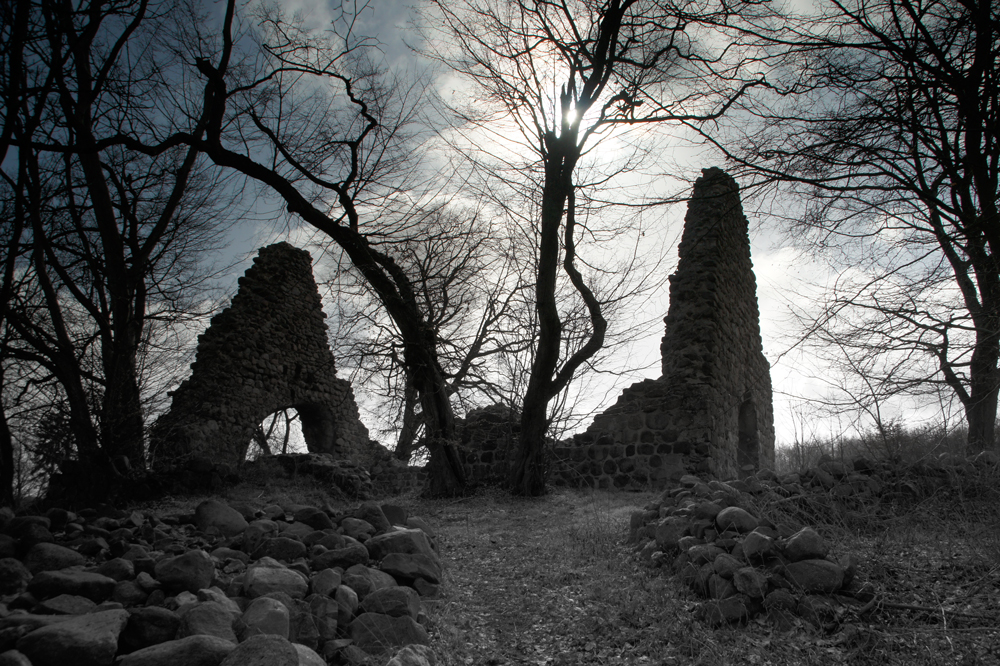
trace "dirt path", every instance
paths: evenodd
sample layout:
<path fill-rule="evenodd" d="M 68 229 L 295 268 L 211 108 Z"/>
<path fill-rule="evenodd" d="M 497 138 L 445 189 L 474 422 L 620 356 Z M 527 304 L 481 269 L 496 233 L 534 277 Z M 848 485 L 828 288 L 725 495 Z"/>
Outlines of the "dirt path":
<path fill-rule="evenodd" d="M 650 501 L 654 495 L 557 490 L 544 498 L 523 501 L 496 492 L 453 502 L 412 500 L 410 512 L 425 518 L 436 532 L 447 569 L 443 598 L 426 604 L 434 648 L 443 666 L 570 665 L 755 666 L 853 664 L 908 666 L 948 664 L 997 666 L 1000 662 L 1000 628 L 992 622 L 957 627 L 926 615 L 887 610 L 862 617 L 845 616 L 837 632 L 828 635 L 803 622 L 787 632 L 778 632 L 762 617 L 748 625 L 710 629 L 694 619 L 693 611 L 699 601 L 663 572 L 640 567 L 625 541 L 630 513 Z M 888 562 L 900 562 L 916 540 L 938 546 L 944 533 L 956 538 L 953 524 L 947 532 L 924 516 L 917 525 L 877 532 L 874 539 L 845 536 L 877 584 L 885 584 L 888 599 L 930 601 L 941 580 L 913 580 L 913 595 L 903 597 L 879 574 Z M 996 578 L 997 553 L 972 553 L 972 546 L 984 546 L 982 526 L 975 541 L 962 541 L 963 558 L 976 563 L 975 580 Z"/>
<path fill-rule="evenodd" d="M 652 495 L 557 492 L 538 500 L 517 500 L 497 494 L 450 503 L 427 503 L 413 508 L 426 510 L 448 564 L 446 597 L 430 605 L 435 641 L 447 664 L 536 664 L 543 665 L 652 663 L 650 653 L 660 653 L 655 663 L 681 663 L 663 659 L 665 644 L 644 630 L 670 610 L 684 612 L 684 605 L 672 593 L 671 585 L 661 577 L 652 577 L 637 566 L 623 541 L 631 511 L 649 500 Z"/>

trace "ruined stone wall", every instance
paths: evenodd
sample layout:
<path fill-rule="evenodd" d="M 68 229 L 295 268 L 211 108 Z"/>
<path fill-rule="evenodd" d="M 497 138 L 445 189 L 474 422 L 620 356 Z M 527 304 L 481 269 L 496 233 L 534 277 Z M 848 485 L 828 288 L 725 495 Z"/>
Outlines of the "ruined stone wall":
<path fill-rule="evenodd" d="M 242 463 L 255 428 L 269 415 L 283 408 L 297 409 L 309 452 L 331 454 L 339 458 L 366 459 L 372 445 L 361 421 L 350 384 L 337 378 L 333 354 L 329 347 L 321 300 L 313 277 L 310 253 L 283 242 L 263 248 L 239 283 L 239 289 L 229 308 L 214 317 L 208 329 L 200 336 L 190 377 L 173 394 L 171 409 L 155 423 L 150 447 L 157 464 L 178 459 L 196 457 L 233 464 Z"/>
<path fill-rule="evenodd" d="M 662 377 L 639 382 L 626 389 L 615 405 L 598 417 L 586 432 L 575 436 L 572 445 L 555 448 L 550 479 L 556 484 L 627 488 L 638 487 L 663 487 L 689 472 L 729 479 L 747 473 L 743 468 L 773 466 L 774 432 L 769 365 L 762 352 L 755 279 L 751 263 L 747 220 L 743 214 L 737 183 L 720 169 L 706 169 L 696 183 L 685 220 L 677 270 L 670 280 L 670 303 L 661 347 Z"/>

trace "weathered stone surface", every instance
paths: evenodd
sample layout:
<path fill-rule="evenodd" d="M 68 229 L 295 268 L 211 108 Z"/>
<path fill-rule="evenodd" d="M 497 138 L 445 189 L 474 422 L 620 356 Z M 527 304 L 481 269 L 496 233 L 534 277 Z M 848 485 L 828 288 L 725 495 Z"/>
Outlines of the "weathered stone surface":
<path fill-rule="evenodd" d="M 337 587 L 341 585 L 342 581 L 341 573 L 331 568 L 326 568 L 313 575 L 310 581 L 310 592 L 328 596 L 332 596 Z"/>
<path fill-rule="evenodd" d="M 345 626 L 351 623 L 357 612 L 359 605 L 358 595 L 350 588 L 343 585 L 337 588 L 334 597 L 338 605 L 338 624 Z"/>
<path fill-rule="evenodd" d="M 324 511 L 316 507 L 307 507 L 299 507 L 293 514 L 295 521 L 305 524 L 315 530 L 322 530 L 334 528 L 335 526 L 329 515 Z"/>
<path fill-rule="evenodd" d="M 421 554 L 433 558 L 437 558 L 437 554 L 433 549 L 427 536 L 421 529 L 402 529 L 400 530 L 393 530 L 371 538 L 365 545 L 370 555 L 372 560 L 379 561 L 390 553 Z"/>
<path fill-rule="evenodd" d="M 840 566 L 826 560 L 810 559 L 792 563 L 785 567 L 785 577 L 794 585 L 806 592 L 830 594 L 839 590 L 842 586 L 844 578 L 844 571 Z"/>
<path fill-rule="evenodd" d="M 233 612 L 226 606 L 217 602 L 208 601 L 195 603 L 180 609 L 180 624 L 178 632 L 179 637 L 185 637 L 195 635 L 210 635 L 236 644 L 237 638 L 233 626 L 235 617 Z"/>
<path fill-rule="evenodd" d="M 391 575 L 398 580 L 409 582 L 419 578 L 436 584 L 442 581 L 442 566 L 439 559 L 422 554 L 388 553 L 379 564 L 381 570 Z"/>
<path fill-rule="evenodd" d="M 175 639 L 180 623 L 180 618 L 178 614 L 165 608 L 152 606 L 133 610 L 130 614 L 127 624 L 120 637 L 120 645 L 128 651 L 137 650 Z"/>
<path fill-rule="evenodd" d="M 32 577 L 31 572 L 18 560 L 11 557 L 0 558 L 0 594 L 17 594 L 25 590 Z"/>
<path fill-rule="evenodd" d="M 391 522 L 381 506 L 372 502 L 365 502 L 355 511 L 355 517 L 368 523 L 373 526 L 375 533 L 382 533 L 388 531 L 391 527 Z M 405 524 L 407 517 L 404 510 L 402 513 L 396 512 L 396 517 L 401 520 L 401 524 Z"/>
<path fill-rule="evenodd" d="M 715 521 L 720 531 L 733 529 L 742 534 L 752 532 L 758 525 L 760 521 L 745 510 L 739 507 L 727 507 L 718 513 Z"/>
<path fill-rule="evenodd" d="M 763 599 L 767 593 L 768 583 L 767 576 L 761 572 L 751 567 L 744 567 L 736 571 L 733 578 L 733 582 L 737 590 L 742 594 L 753 599 Z"/>
<path fill-rule="evenodd" d="M 317 638 L 322 642 L 335 639 L 337 637 L 339 605 L 335 599 L 321 594 L 315 594 L 308 597 L 309 608 L 317 630 Z"/>
<path fill-rule="evenodd" d="M 657 543 L 664 552 L 669 552 L 677 549 L 679 540 L 688 534 L 690 522 L 677 516 L 670 516 L 658 522 L 655 532 L 655 539 Z"/>
<path fill-rule="evenodd" d="M 312 649 L 300 643 L 292 643 L 299 659 L 298 666 L 327 666 L 325 660 L 321 657 Z"/>
<path fill-rule="evenodd" d="M 421 608 L 420 597 L 414 589 L 407 587 L 388 587 L 373 591 L 360 602 L 360 612 L 365 613 L 380 613 L 396 617 L 408 616 L 416 620 Z"/>
<path fill-rule="evenodd" d="M 0 654 L 0 666 L 33 666 L 27 656 L 16 650 L 11 649 Z"/>
<path fill-rule="evenodd" d="M 785 544 L 783 551 L 786 557 L 793 562 L 810 559 L 822 559 L 828 554 L 828 547 L 821 535 L 810 527 L 805 527 L 790 537 Z"/>
<path fill-rule="evenodd" d="M 756 531 L 747 534 L 743 542 L 743 552 L 745 557 L 751 561 L 759 561 L 773 554 L 775 549 L 774 542 L 772 538 Z"/>
<path fill-rule="evenodd" d="M 241 617 L 241 622 L 246 627 L 242 635 L 244 639 L 250 636 L 261 634 L 271 634 L 280 636 L 287 639 L 289 635 L 290 625 L 290 613 L 286 605 L 275 599 L 267 597 L 259 597 L 251 602 Z"/>
<path fill-rule="evenodd" d="M 235 536 L 243 532 L 247 527 L 248 523 L 242 514 L 224 503 L 213 499 L 209 499 L 199 504 L 195 511 L 195 522 L 199 529 L 205 533 L 215 529 L 220 534 L 227 537 Z"/>
<path fill-rule="evenodd" d="M 239 281 L 239 290 L 229 307 L 214 317 L 209 327 L 200 337 L 191 376 L 174 392 L 170 411 L 159 418 L 150 436 L 159 461 L 198 456 L 235 466 L 242 463 L 254 429 L 266 416 L 284 407 L 297 407 L 308 451 L 345 459 L 372 450 L 367 430 L 361 422 L 350 383 L 337 377 L 335 361 L 329 346 L 321 299 L 312 272 L 310 253 L 282 242 L 260 249 L 253 265 Z"/>
<path fill-rule="evenodd" d="M 409 616 L 397 617 L 375 613 L 362 613 L 349 626 L 350 636 L 356 646 L 371 654 L 378 654 L 390 649 L 396 649 L 411 644 L 429 645 L 429 637 L 425 629 Z"/>
<path fill-rule="evenodd" d="M 82 615 L 93 611 L 96 607 L 96 603 L 86 597 L 64 594 L 51 598 L 40 603 L 37 608 L 39 612 L 56 614 L 77 615 Z"/>
<path fill-rule="evenodd" d="M 266 556 L 284 562 L 290 562 L 306 556 L 307 550 L 306 545 L 299 540 L 283 536 L 266 539 L 254 553 L 257 556 Z"/>
<path fill-rule="evenodd" d="M 714 558 L 713 567 L 716 573 L 722 577 L 728 579 L 732 579 L 736 571 L 745 565 L 737 559 L 727 553 L 721 553 Z"/>
<path fill-rule="evenodd" d="M 283 592 L 294 598 L 304 598 L 308 590 L 308 582 L 302 575 L 295 571 L 281 566 L 262 565 L 258 564 L 247 571 L 244 581 L 244 592 L 247 597 L 254 598 L 278 591 Z"/>
<path fill-rule="evenodd" d="M 38 628 L 17 641 L 17 649 L 28 657 L 34 666 L 58 666 L 66 664 L 77 666 L 107 666 L 111 664 L 117 650 L 118 638 L 128 619 L 128 612 L 124 610 L 110 610 L 76 617 L 47 627 Z"/>
<path fill-rule="evenodd" d="M 340 567 L 345 569 L 357 564 L 367 564 L 370 560 L 369 550 L 364 545 L 355 541 L 342 548 L 327 551 L 317 555 L 313 559 L 313 567 L 319 569 Z"/>
<path fill-rule="evenodd" d="M 78 552 L 57 544 L 42 542 L 34 545 L 28 552 L 24 560 L 25 566 L 34 574 L 44 571 L 60 570 L 65 568 L 84 565 L 87 559 Z"/>
<path fill-rule="evenodd" d="M 188 591 L 194 593 L 211 585 L 215 572 L 215 565 L 210 555 L 202 550 L 192 550 L 175 557 L 167 558 L 156 563 L 154 571 L 154 578 L 169 591 Z"/>
<path fill-rule="evenodd" d="M 707 602 L 701 605 L 698 610 L 698 616 L 708 625 L 715 626 L 746 621 L 749 614 L 745 603 L 739 596 L 732 596 L 723 599 Z"/>
<path fill-rule="evenodd" d="M 400 650 L 387 662 L 386 666 L 435 666 L 437 662 L 436 656 L 430 647 L 422 645 L 409 645 Z"/>
<path fill-rule="evenodd" d="M 741 207 L 738 183 L 720 169 L 710 168 L 695 182 L 678 251 L 677 269 L 670 281 L 669 305 L 661 347 L 661 378 L 638 382 L 625 389 L 614 406 L 595 418 L 586 432 L 575 436 L 573 445 L 559 448 L 550 475 L 556 485 L 620 488 L 669 487 L 692 472 L 724 478 L 739 477 L 774 462 L 774 425 L 769 365 L 762 350 L 755 278 L 751 259 L 747 220 Z M 610 456 L 603 456 L 611 443 L 624 443 L 624 448 Z M 690 486 L 701 497 L 708 496 L 703 484 Z"/>
<path fill-rule="evenodd" d="M 298 652 L 288 640 L 278 636 L 263 634 L 251 637 L 239 645 L 222 660 L 220 666 L 299 666 L 300 661 Z"/>
<path fill-rule="evenodd" d="M 214 636 L 202 635 L 194 635 L 153 645 L 127 655 L 122 660 L 118 666 L 218 666 L 236 647 L 235 643 Z"/>
<path fill-rule="evenodd" d="M 99 574 L 75 570 L 61 570 L 59 571 L 44 571 L 34 576 L 28 585 L 28 591 L 40 599 L 46 599 L 63 594 L 83 596 L 97 603 L 107 600 L 112 595 L 117 581 Z"/>

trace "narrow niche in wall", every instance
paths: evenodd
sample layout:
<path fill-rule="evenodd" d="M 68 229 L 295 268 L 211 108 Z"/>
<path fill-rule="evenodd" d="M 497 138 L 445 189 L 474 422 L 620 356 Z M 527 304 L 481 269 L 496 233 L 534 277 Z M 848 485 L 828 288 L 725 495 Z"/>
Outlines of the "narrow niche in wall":
<path fill-rule="evenodd" d="M 739 412 L 738 425 L 738 441 L 737 460 L 738 472 L 741 477 L 749 474 L 743 469 L 751 465 L 755 470 L 759 465 L 759 437 L 757 423 L 756 407 L 753 401 L 748 399 L 741 404 Z"/>
<path fill-rule="evenodd" d="M 297 409 L 287 408 L 275 412 L 266 417 L 256 428 L 247 449 L 246 460 L 253 460 L 266 455 L 275 455 L 285 453 L 298 453 L 307 451 L 302 426 L 302 419 Z"/>

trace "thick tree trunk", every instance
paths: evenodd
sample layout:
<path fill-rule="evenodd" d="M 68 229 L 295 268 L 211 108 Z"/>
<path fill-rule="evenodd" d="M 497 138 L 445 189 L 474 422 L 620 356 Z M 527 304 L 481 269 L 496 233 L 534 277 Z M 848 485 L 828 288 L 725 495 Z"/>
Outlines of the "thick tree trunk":
<path fill-rule="evenodd" d="M 101 436 L 102 448 L 108 457 L 126 456 L 132 468 L 141 468 L 144 464 L 144 421 L 142 412 L 141 397 L 136 370 L 136 355 L 132 349 L 118 349 L 111 351 L 105 363 L 105 379 L 106 383 L 101 412 Z M 121 347 L 115 343 L 114 347 Z"/>
<path fill-rule="evenodd" d="M 996 334 L 982 335 L 983 341 L 978 341 L 971 357 L 968 399 L 964 405 L 968 427 L 967 450 L 969 454 L 976 454 L 982 451 L 995 449 L 995 428 L 998 404 L 998 391 L 1000 391 L 1000 372 L 998 368 L 1000 349 Z"/>
<path fill-rule="evenodd" d="M 14 449 L 12 436 L 3 406 L 0 404 L 0 506 L 13 506 L 14 496 L 13 492 L 14 472 Z"/>
<path fill-rule="evenodd" d="M 443 373 L 437 361 L 434 345 L 424 340 L 422 344 L 407 346 L 407 364 L 412 368 L 416 391 L 420 397 L 425 429 L 425 437 L 430 454 L 430 460 L 427 467 L 429 485 L 426 491 L 429 496 L 454 496 L 464 494 L 466 487 L 464 468 L 455 445 L 455 428 L 454 417 Z"/>
<path fill-rule="evenodd" d="M 535 304 L 539 325 L 538 340 L 529 380 L 521 408 L 521 427 L 519 448 L 511 470 L 509 485 L 512 493 L 537 497 L 545 492 L 544 445 L 548 425 L 547 406 L 552 396 L 553 377 L 558 366 L 562 327 L 556 300 L 556 279 L 559 262 L 559 233 L 564 210 L 571 186 L 560 168 L 562 161 L 558 156 L 550 156 L 551 161 L 546 171 L 546 183 L 542 195 L 538 264 L 535 294 Z"/>
<path fill-rule="evenodd" d="M 544 451 L 544 445 L 548 427 L 547 413 L 547 403 L 525 400 L 521 417 L 521 429 L 518 455 L 511 472 L 510 489 L 513 494 L 525 496 L 539 496 L 545 493 L 546 473 Z"/>
<path fill-rule="evenodd" d="M 404 399 L 402 424 L 394 453 L 394 457 L 401 462 L 408 463 L 411 459 L 416 439 L 416 435 L 419 429 L 420 421 L 416 412 L 416 406 L 418 397 L 411 374 L 407 371 L 404 389 Z"/>

